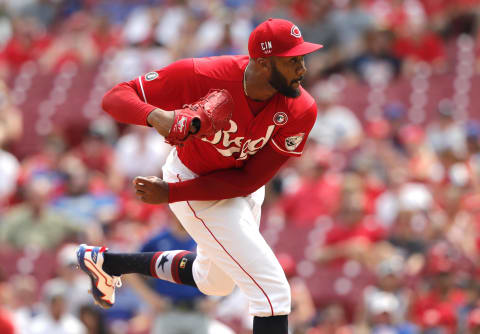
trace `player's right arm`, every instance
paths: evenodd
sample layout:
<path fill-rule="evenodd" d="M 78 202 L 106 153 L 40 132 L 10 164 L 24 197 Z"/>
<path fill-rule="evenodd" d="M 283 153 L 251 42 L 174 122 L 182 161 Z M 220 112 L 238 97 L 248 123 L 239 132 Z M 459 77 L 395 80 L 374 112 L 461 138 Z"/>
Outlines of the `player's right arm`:
<path fill-rule="evenodd" d="M 199 98 L 204 94 L 198 88 L 196 83 L 194 66 L 192 59 L 185 59 L 173 63 L 157 71 L 148 73 L 130 81 L 118 84 L 105 94 L 102 101 L 102 108 L 116 120 L 123 123 L 146 126 L 152 126 L 163 136 L 167 138 L 171 130 L 176 115 L 171 111 L 182 109 L 183 104 L 193 102 Z M 192 127 L 191 132 L 195 133 L 197 129 Z"/>
<path fill-rule="evenodd" d="M 147 126 L 148 125 L 153 127 L 164 137 L 168 136 L 169 131 L 173 123 L 174 115 L 172 112 L 161 109 L 142 101 L 138 94 L 134 80 L 133 81 L 121 83 L 112 88 L 104 97 L 102 103 L 102 108 L 115 119 L 122 123 Z"/>

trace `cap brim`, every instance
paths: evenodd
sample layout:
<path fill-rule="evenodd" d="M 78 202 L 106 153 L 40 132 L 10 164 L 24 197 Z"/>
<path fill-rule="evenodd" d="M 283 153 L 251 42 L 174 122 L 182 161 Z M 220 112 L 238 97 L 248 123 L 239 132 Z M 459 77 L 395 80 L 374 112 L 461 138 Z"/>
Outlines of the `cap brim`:
<path fill-rule="evenodd" d="M 302 42 L 304 43 L 299 44 L 292 48 L 280 54 L 275 54 L 276 56 L 291 57 L 303 55 L 311 53 L 316 51 L 323 47 L 323 46 L 324 45 L 307 42 Z"/>

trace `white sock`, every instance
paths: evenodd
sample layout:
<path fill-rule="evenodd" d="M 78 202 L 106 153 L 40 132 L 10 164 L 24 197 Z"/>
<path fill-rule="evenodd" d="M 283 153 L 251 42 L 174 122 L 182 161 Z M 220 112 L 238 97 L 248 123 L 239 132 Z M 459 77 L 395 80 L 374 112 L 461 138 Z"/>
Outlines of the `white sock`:
<path fill-rule="evenodd" d="M 189 252 L 182 250 L 174 250 L 168 251 L 158 252 L 157 258 L 155 262 L 155 271 L 157 278 L 171 282 L 181 284 L 178 275 L 178 270 L 179 262 L 182 257 Z M 176 263 L 175 264 L 172 269 L 172 264 Z"/>

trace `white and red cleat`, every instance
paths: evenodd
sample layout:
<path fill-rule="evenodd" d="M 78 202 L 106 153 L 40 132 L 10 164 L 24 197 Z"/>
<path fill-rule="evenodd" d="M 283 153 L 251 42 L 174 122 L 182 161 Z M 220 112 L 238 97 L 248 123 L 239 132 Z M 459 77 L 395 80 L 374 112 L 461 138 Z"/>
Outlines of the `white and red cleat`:
<path fill-rule="evenodd" d="M 115 287 L 121 287 L 121 282 L 120 277 L 108 275 L 102 268 L 104 260 L 103 254 L 108 249 L 104 247 L 89 246 L 85 244 L 81 244 L 76 250 L 78 264 L 83 271 L 89 275 L 92 284 L 91 293 L 95 300 L 96 304 L 104 308 L 108 308 L 112 307 L 115 301 Z"/>

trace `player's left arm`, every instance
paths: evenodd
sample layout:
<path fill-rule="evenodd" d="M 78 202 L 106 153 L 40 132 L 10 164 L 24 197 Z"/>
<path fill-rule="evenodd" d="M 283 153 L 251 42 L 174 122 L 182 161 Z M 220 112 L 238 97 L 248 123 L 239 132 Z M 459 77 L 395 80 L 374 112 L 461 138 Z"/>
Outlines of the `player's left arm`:
<path fill-rule="evenodd" d="M 167 183 L 160 178 L 152 176 L 148 177 L 138 177 L 134 179 L 134 185 L 137 195 L 142 201 L 153 204 L 168 203 L 191 200 L 217 200 L 245 196 L 253 192 L 268 182 L 288 159 L 289 157 L 284 155 L 278 154 L 271 146 L 267 145 L 256 154 L 245 164 L 243 168 L 235 168 L 216 171 L 196 178 L 184 181 L 180 179 L 175 183 Z"/>
<path fill-rule="evenodd" d="M 222 170 L 213 172 L 209 174 L 185 181 L 176 183 L 169 183 L 169 203 L 188 200 L 217 200 L 245 196 L 255 191 L 268 182 L 290 157 L 279 154 L 269 146 L 265 146 L 245 164 L 243 168 Z"/>
<path fill-rule="evenodd" d="M 279 150 L 276 144 L 267 145 L 249 159 L 242 168 L 235 168 L 216 171 L 209 174 L 200 176 L 194 179 L 184 181 L 180 179 L 175 183 L 168 183 L 157 177 L 138 177 L 133 181 L 137 196 L 143 201 L 151 204 L 168 203 L 191 200 L 218 200 L 244 196 L 248 195 L 267 183 L 277 172 L 281 167 L 298 148 L 302 148 L 315 120 L 315 116 L 311 117 L 314 111 L 316 115 L 316 105 L 313 109 L 309 110 L 309 116 L 302 121 L 307 121 L 303 126 L 303 130 L 305 135 L 301 143 L 295 143 L 295 150 L 291 150 L 287 143 L 284 149 Z M 293 132 L 299 131 L 297 127 Z"/>

